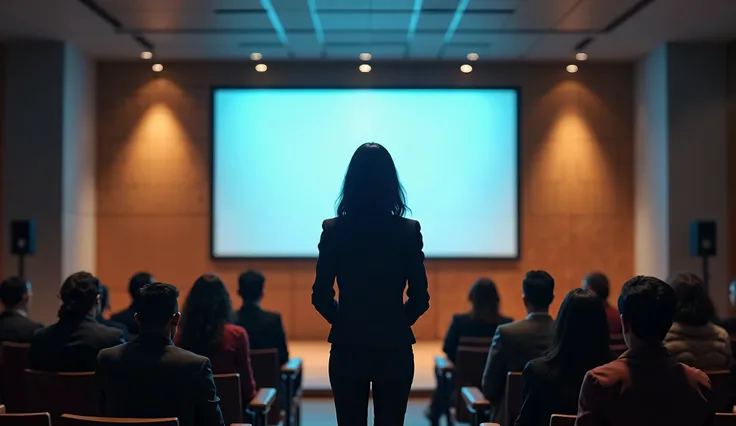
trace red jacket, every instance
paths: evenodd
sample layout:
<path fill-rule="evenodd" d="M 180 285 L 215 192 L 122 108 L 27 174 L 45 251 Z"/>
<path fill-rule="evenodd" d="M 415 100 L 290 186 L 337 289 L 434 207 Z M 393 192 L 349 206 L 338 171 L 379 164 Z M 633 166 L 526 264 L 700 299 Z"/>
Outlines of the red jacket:
<path fill-rule="evenodd" d="M 617 309 L 613 307 L 607 302 L 604 303 L 605 310 L 609 326 L 609 330 L 610 334 L 622 334 L 622 325 L 620 315 Z"/>

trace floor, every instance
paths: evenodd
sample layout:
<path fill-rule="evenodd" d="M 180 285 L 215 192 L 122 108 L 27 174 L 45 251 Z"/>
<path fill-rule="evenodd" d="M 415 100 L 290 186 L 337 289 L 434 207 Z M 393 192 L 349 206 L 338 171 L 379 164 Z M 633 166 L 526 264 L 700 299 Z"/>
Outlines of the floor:
<path fill-rule="evenodd" d="M 310 399 L 302 401 L 302 426 L 336 426 L 334 407 L 332 400 L 328 399 Z M 409 403 L 404 425 L 407 426 L 428 426 L 429 422 L 422 413 L 428 404 L 428 399 L 418 398 L 412 398 Z M 372 414 L 369 407 L 369 417 L 368 426 L 373 424 Z"/>

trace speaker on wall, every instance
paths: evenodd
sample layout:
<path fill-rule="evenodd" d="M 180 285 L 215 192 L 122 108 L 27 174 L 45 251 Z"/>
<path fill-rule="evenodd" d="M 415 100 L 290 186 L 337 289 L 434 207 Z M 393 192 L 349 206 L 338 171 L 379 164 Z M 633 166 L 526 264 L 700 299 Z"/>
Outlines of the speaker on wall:
<path fill-rule="evenodd" d="M 35 230 L 35 221 L 31 220 L 17 220 L 11 222 L 11 240 L 10 242 L 12 254 L 21 256 L 30 254 L 31 255 L 35 254 L 36 233 Z"/>
<path fill-rule="evenodd" d="M 716 256 L 716 221 L 692 221 L 690 227 L 690 256 L 699 257 Z"/>

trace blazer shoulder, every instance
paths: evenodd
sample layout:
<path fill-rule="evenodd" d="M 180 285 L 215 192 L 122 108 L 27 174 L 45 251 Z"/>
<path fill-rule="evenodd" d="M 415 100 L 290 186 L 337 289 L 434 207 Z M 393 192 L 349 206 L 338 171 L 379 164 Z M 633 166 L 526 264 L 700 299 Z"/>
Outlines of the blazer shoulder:
<path fill-rule="evenodd" d="M 168 346 L 166 347 L 170 354 L 174 356 L 174 358 L 179 365 L 187 365 L 198 369 L 202 367 L 205 363 L 210 363 L 209 358 L 199 355 L 185 349 L 175 346 Z"/>
<path fill-rule="evenodd" d="M 688 381 L 692 387 L 696 388 L 700 387 L 701 388 L 711 389 L 711 383 L 709 378 L 706 373 L 696 368 L 680 363 L 680 365 L 683 369 L 688 379 Z"/>
<path fill-rule="evenodd" d="M 122 330 L 118 328 L 113 327 L 98 323 L 94 323 L 91 328 L 96 335 L 105 340 L 109 340 L 114 341 L 120 340 L 124 334 Z"/>
<path fill-rule="evenodd" d="M 333 217 L 335 218 L 331 218 L 323 220 L 322 225 L 323 230 L 327 231 L 332 229 L 335 227 L 338 217 Z"/>
<path fill-rule="evenodd" d="M 587 373 L 590 377 L 593 380 L 602 387 L 612 387 L 628 380 L 629 374 L 629 369 L 627 361 L 624 359 L 617 359 L 611 362 L 595 368 L 591 370 Z"/>
<path fill-rule="evenodd" d="M 471 321 L 471 314 L 467 313 L 460 313 L 456 314 L 453 314 L 452 321 L 452 323 L 456 325 L 460 325 L 465 324 Z"/>
<path fill-rule="evenodd" d="M 98 354 L 98 359 L 103 360 L 112 360 L 121 358 L 122 355 L 125 350 L 130 344 L 130 343 L 123 344 L 107 348 L 101 349 Z"/>
<path fill-rule="evenodd" d="M 242 336 L 247 336 L 247 333 L 245 329 L 241 326 L 233 324 L 225 324 L 224 331 L 225 336 L 230 336 L 233 338 L 238 338 Z"/>

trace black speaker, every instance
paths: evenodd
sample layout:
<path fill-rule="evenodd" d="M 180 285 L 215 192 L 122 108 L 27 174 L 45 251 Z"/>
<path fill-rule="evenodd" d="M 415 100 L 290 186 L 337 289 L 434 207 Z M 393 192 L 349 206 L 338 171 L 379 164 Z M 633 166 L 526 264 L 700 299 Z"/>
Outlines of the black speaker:
<path fill-rule="evenodd" d="M 20 255 L 35 254 L 35 241 L 36 237 L 35 226 L 35 221 L 31 220 L 19 220 L 11 222 L 11 253 L 14 255 Z"/>
<path fill-rule="evenodd" d="M 714 256 L 716 255 L 716 221 L 692 221 L 690 227 L 690 255 L 695 257 Z"/>

